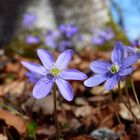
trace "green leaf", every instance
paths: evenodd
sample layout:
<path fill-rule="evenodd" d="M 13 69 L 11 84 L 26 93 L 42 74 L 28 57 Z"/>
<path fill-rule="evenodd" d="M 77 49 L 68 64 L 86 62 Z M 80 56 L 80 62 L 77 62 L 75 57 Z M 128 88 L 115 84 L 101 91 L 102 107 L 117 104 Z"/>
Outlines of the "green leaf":
<path fill-rule="evenodd" d="M 34 138 L 35 138 L 36 134 L 37 127 L 37 123 L 34 121 L 32 121 L 27 124 L 28 132 L 29 137 Z"/>
<path fill-rule="evenodd" d="M 66 122 L 65 122 L 61 124 L 61 126 L 64 130 L 65 129 L 69 127 L 69 124 Z"/>

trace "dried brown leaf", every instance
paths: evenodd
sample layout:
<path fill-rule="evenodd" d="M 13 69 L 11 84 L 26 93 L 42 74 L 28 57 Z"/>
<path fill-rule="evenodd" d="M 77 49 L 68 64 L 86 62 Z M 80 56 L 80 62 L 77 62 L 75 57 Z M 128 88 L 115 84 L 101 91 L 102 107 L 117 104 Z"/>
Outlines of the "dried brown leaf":
<path fill-rule="evenodd" d="M 3 119 L 6 123 L 8 125 L 14 127 L 20 134 L 21 132 L 21 134 L 26 132 L 27 130 L 26 123 L 24 119 L 14 114 L 12 114 L 12 113 L 2 109 L 0 109 L 0 119 Z"/>
<path fill-rule="evenodd" d="M 75 100 L 75 104 L 78 105 L 88 105 L 88 104 L 87 100 L 81 97 L 77 97 Z"/>
<path fill-rule="evenodd" d="M 133 120 L 133 119 L 131 114 L 123 103 L 120 103 L 120 112 L 119 113 L 121 117 L 127 120 Z M 132 108 L 131 109 L 132 111 L 139 120 L 140 118 L 140 113 L 137 105 L 133 99 L 129 98 Z M 128 106 L 130 105 L 126 102 L 127 106 Z M 124 97 L 125 101 L 127 101 L 126 99 L 125 99 Z"/>
<path fill-rule="evenodd" d="M 74 113 L 76 117 L 83 117 L 91 115 L 92 113 L 93 108 L 89 105 L 84 105 L 86 106 L 76 107 L 73 109 L 73 113 Z"/>
<path fill-rule="evenodd" d="M 67 139 L 70 140 L 98 140 L 94 138 L 91 138 L 93 137 L 82 135 L 84 136 L 78 136 L 73 138 Z"/>
<path fill-rule="evenodd" d="M 137 72 L 134 72 L 132 76 L 135 82 L 136 81 L 140 81 L 140 71 L 135 71 Z"/>
<path fill-rule="evenodd" d="M 6 136 L 2 134 L 0 134 L 0 140 L 8 140 L 7 136 Z"/>
<path fill-rule="evenodd" d="M 99 95 L 108 94 L 109 93 L 105 88 L 104 86 L 97 86 L 93 88 L 92 88 L 90 92 L 95 95 Z"/>
<path fill-rule="evenodd" d="M 17 96 L 19 96 L 23 93 L 25 86 L 25 81 L 9 81 L 9 82 L 4 84 L 0 86 L 0 96 L 2 96 L 6 94 L 7 93 L 13 94 Z"/>

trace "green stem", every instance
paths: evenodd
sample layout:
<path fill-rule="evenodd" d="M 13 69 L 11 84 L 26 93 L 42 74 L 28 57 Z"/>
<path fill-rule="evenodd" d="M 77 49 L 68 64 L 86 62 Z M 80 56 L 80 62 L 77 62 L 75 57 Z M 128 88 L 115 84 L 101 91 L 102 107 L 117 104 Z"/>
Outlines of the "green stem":
<path fill-rule="evenodd" d="M 54 83 L 54 91 L 53 95 L 54 107 L 54 117 L 56 130 L 56 140 L 60 140 L 59 127 L 57 117 L 57 103 L 56 90 L 56 85 Z"/>
<path fill-rule="evenodd" d="M 132 88 L 136 102 L 139 110 L 139 114 L 140 112 L 140 105 L 137 95 L 135 88 L 133 78 L 132 80 L 132 75 L 131 78 L 131 82 Z"/>
<path fill-rule="evenodd" d="M 135 115 L 131 110 L 131 108 L 130 110 L 127 104 L 126 105 L 124 98 L 123 100 L 122 92 L 120 86 L 120 81 L 118 84 L 119 93 L 121 100 L 130 113 L 132 114 L 134 118 L 138 121 L 137 117 Z"/>

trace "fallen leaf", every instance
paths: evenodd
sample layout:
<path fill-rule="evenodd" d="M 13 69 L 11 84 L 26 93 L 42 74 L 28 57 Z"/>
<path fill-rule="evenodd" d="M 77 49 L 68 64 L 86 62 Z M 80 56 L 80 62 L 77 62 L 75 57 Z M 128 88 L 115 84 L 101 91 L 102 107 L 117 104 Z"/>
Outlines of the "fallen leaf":
<path fill-rule="evenodd" d="M 6 65 L 6 72 L 14 72 L 14 73 L 18 72 L 20 67 L 22 66 L 17 63 L 14 64 L 10 62 Z"/>
<path fill-rule="evenodd" d="M 97 95 L 99 96 L 94 96 L 89 98 L 88 100 L 91 102 L 95 102 L 99 104 L 105 104 L 109 102 L 110 100 L 110 96 L 108 95 Z"/>
<path fill-rule="evenodd" d="M 101 122 L 100 126 L 103 127 L 101 126 L 111 128 L 112 127 L 114 122 L 113 121 L 113 115 L 111 114 L 109 115 L 104 117 L 102 121 Z"/>
<path fill-rule="evenodd" d="M 101 86 L 97 86 L 92 88 L 90 92 L 95 95 L 102 95 L 110 93 L 105 89 L 105 87 L 103 85 Z"/>
<path fill-rule="evenodd" d="M 26 132 L 27 130 L 26 123 L 24 119 L 16 115 L 12 114 L 12 113 L 2 109 L 0 109 L 0 119 L 3 119 L 7 125 L 14 127 L 20 134 L 21 132 L 21 134 Z"/>
<path fill-rule="evenodd" d="M 133 138 L 130 137 L 130 136 L 122 136 L 120 139 L 120 140 L 134 140 Z M 139 140 L 138 138 L 137 140 Z M 135 139 L 136 140 L 136 139 Z"/>
<path fill-rule="evenodd" d="M 140 71 L 137 71 L 133 73 L 132 77 L 134 81 L 140 81 Z"/>
<path fill-rule="evenodd" d="M 4 84 L 0 86 L 0 96 L 2 96 L 8 93 L 13 94 L 18 97 L 23 93 L 25 86 L 25 81 L 9 81 L 9 82 Z"/>
<path fill-rule="evenodd" d="M 54 107 L 53 102 L 52 95 L 50 95 L 46 98 L 44 98 L 37 100 L 36 100 L 32 97 L 31 97 L 25 102 L 25 106 L 29 108 L 33 107 L 32 108 L 33 113 L 34 112 L 38 112 L 40 110 L 44 111 L 43 112 L 43 114 L 53 114 Z"/>
<path fill-rule="evenodd" d="M 88 105 L 88 103 L 85 99 L 81 97 L 77 97 L 75 100 L 75 104 L 78 105 Z"/>
<path fill-rule="evenodd" d="M 8 140 L 7 136 L 6 136 L 2 134 L 0 134 L 0 140 Z"/>
<path fill-rule="evenodd" d="M 40 135 L 47 135 L 48 136 L 55 135 L 55 127 L 54 126 L 50 126 L 44 127 L 46 126 L 40 126 L 42 127 L 38 127 L 37 130 L 37 134 Z"/>
<path fill-rule="evenodd" d="M 86 106 L 76 107 L 74 108 L 73 111 L 76 117 L 81 117 L 90 116 L 88 115 L 92 114 L 92 110 L 93 108 L 89 105 L 84 105 Z"/>
<path fill-rule="evenodd" d="M 127 120 L 131 120 L 132 122 L 133 119 L 131 114 L 123 103 L 120 103 L 120 112 L 119 113 L 122 118 Z M 133 99 L 129 98 L 132 108 L 131 109 L 132 111 L 139 120 L 140 118 L 140 113 L 137 105 Z M 128 107 L 130 105 L 126 102 L 124 102 L 127 104 Z M 125 97 L 123 97 L 125 101 L 127 101 Z"/>
<path fill-rule="evenodd" d="M 62 106 L 63 109 L 67 111 L 68 111 L 72 110 L 72 106 L 66 103 L 63 103 Z"/>
<path fill-rule="evenodd" d="M 88 68 L 90 63 L 91 62 L 83 61 L 82 62 L 79 66 L 78 68 L 81 70 L 84 70 Z"/>
<path fill-rule="evenodd" d="M 98 140 L 94 138 L 91 138 L 93 137 L 82 135 L 84 136 L 78 136 L 73 138 L 67 139 L 70 140 Z"/>
<path fill-rule="evenodd" d="M 100 86 L 93 87 L 90 92 L 94 95 L 99 95 L 110 94 L 110 92 L 105 89 L 104 85 L 98 85 Z M 125 82 L 120 82 L 120 86 L 122 90 L 123 89 L 125 85 Z M 118 86 L 115 86 L 113 89 L 113 91 L 117 91 L 118 90 Z"/>

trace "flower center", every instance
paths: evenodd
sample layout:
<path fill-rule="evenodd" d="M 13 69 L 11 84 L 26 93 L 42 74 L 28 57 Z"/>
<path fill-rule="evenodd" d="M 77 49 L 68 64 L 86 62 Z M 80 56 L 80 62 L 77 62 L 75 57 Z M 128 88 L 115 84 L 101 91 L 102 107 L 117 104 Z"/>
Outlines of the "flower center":
<path fill-rule="evenodd" d="M 116 73 L 119 71 L 119 66 L 116 64 L 112 64 L 111 69 L 110 68 L 111 73 L 115 74 Z"/>
<path fill-rule="evenodd" d="M 55 75 L 53 76 L 58 76 L 60 72 L 61 71 L 57 68 L 52 68 L 51 70 L 51 74 Z"/>
<path fill-rule="evenodd" d="M 135 48 L 135 52 L 140 52 L 140 48 Z"/>

